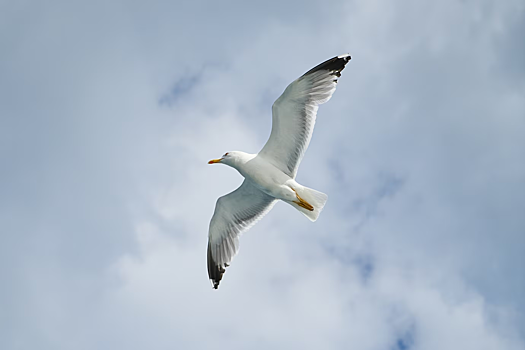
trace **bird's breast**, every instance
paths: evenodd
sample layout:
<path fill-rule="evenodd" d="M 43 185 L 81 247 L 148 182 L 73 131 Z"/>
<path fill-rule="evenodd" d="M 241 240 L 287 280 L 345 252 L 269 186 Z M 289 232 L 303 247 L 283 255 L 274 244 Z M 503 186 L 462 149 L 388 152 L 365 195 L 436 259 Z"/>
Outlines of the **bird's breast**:
<path fill-rule="evenodd" d="M 287 181 L 291 180 L 291 178 L 272 164 L 261 158 L 257 157 L 243 165 L 240 173 L 246 178 L 250 180 L 262 191 L 269 195 L 277 198 L 281 198 L 282 187 Z"/>

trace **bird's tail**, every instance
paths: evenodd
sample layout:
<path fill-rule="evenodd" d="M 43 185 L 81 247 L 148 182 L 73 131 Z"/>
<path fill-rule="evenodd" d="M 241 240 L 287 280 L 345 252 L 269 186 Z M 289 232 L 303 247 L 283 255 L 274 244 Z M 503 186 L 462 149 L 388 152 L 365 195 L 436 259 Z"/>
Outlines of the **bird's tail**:
<path fill-rule="evenodd" d="M 326 203 L 328 196 L 325 194 L 316 190 L 302 186 L 295 186 L 294 189 L 297 195 L 297 201 L 288 202 L 302 213 L 309 219 L 314 222 L 318 218 Z"/>

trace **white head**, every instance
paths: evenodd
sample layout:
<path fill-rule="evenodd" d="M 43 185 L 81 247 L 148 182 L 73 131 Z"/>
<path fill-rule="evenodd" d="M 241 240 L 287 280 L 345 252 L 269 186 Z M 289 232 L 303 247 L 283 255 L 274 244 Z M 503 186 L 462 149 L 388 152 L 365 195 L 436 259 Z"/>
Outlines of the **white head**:
<path fill-rule="evenodd" d="M 236 168 L 242 164 L 246 163 L 248 161 L 254 157 L 256 155 L 251 155 L 244 152 L 238 151 L 232 151 L 224 154 L 221 158 L 217 159 L 210 160 L 208 163 L 209 164 L 221 163 Z"/>
<path fill-rule="evenodd" d="M 242 157 L 243 152 L 231 151 L 233 152 L 226 152 L 222 157 L 218 159 L 214 159 L 209 161 L 208 164 L 220 163 L 225 164 L 230 166 L 234 166 Z"/>

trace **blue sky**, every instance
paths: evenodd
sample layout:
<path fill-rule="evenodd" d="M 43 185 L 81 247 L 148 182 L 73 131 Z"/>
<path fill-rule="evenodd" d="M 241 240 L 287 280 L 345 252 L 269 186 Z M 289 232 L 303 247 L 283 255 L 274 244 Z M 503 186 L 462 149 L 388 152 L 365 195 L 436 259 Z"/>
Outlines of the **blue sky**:
<path fill-rule="evenodd" d="M 193 1 L 103 2 L 96 1 L 5 1 L 0 4 L 0 142 L 1 171 L 0 222 L 3 243 L 0 247 L 0 349 L 145 349 L 272 348 L 397 350 L 458 349 L 525 349 L 525 215 L 525 47 L 523 40 L 525 5 L 520 0 L 499 1 L 269 1 L 255 5 L 240 1 Z M 218 291 L 212 290 L 206 274 L 207 227 L 217 198 L 239 186 L 242 177 L 229 167 L 207 166 L 207 161 L 231 150 L 259 152 L 271 129 L 271 105 L 290 82 L 323 60 L 349 51 L 352 57 L 330 102 L 320 108 L 314 135 L 298 174 L 298 182 L 328 194 L 330 200 L 315 224 L 281 202 L 241 239 L 241 247 Z"/>

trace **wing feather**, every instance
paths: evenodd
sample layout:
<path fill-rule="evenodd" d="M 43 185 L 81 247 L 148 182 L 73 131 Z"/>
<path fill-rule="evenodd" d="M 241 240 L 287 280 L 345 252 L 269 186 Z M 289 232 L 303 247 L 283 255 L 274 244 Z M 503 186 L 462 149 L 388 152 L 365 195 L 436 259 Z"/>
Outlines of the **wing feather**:
<path fill-rule="evenodd" d="M 271 210 L 276 201 L 276 199 L 264 193 L 255 187 L 249 180 L 245 180 L 239 188 L 232 192 L 219 198 L 216 204 L 215 211 L 210 223 L 209 231 L 207 255 L 207 262 L 208 274 L 214 288 L 217 289 L 224 273 L 226 268 L 238 251 L 239 245 L 239 236 L 253 225 Z"/>
<path fill-rule="evenodd" d="M 327 102 L 331 97 L 336 89 L 337 79 L 341 76 L 341 72 L 350 59 L 350 55 L 346 54 L 330 59 L 313 68 L 289 85 L 272 106 L 272 131 L 269 139 L 259 154 L 291 177 L 295 178 L 297 170 L 311 139 L 316 119 L 317 110 L 319 105 Z"/>

